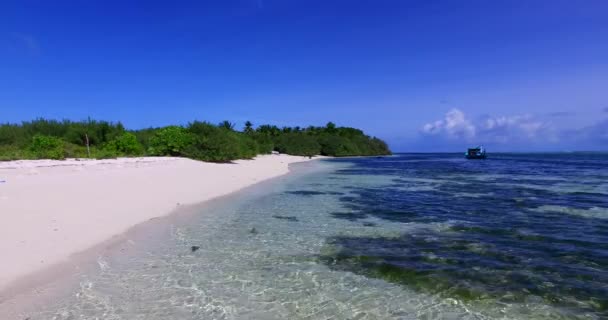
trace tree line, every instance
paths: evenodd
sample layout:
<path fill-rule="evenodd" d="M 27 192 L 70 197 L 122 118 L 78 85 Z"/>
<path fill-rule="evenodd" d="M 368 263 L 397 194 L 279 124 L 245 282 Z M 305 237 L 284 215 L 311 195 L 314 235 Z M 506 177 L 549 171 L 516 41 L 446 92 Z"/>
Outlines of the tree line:
<path fill-rule="evenodd" d="M 183 126 L 174 125 L 164 127 L 135 130 L 128 130 L 119 122 L 98 121 L 90 119 L 83 121 L 37 119 L 16 124 L 0 124 L 0 160 L 38 159 L 92 158 L 96 159 L 141 156 L 175 156 L 213 162 L 226 162 L 237 159 L 250 159 L 259 154 L 267 154 L 273 151 L 293 155 L 312 156 L 316 155 L 337 156 L 366 156 L 391 154 L 386 142 L 377 138 L 368 136 L 358 129 L 346 127 L 337 127 L 332 121 L 323 127 L 279 127 L 272 125 L 262 125 L 255 127 L 249 120 L 241 130 L 237 130 L 232 122 L 226 121 L 214 125 L 208 122 L 195 121 Z"/>

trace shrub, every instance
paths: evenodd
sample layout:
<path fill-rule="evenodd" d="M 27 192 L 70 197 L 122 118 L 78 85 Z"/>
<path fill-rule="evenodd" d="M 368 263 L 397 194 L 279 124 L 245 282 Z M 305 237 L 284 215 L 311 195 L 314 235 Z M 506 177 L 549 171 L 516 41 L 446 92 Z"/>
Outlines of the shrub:
<path fill-rule="evenodd" d="M 78 145 L 71 143 L 64 143 L 64 154 L 66 158 L 87 158 L 89 157 L 86 146 Z"/>
<path fill-rule="evenodd" d="M 315 137 L 302 133 L 290 133 L 281 136 L 275 148 L 277 151 L 291 155 L 311 156 L 320 154 L 321 148 Z"/>
<path fill-rule="evenodd" d="M 213 162 L 228 162 L 232 160 L 239 159 L 241 154 L 241 145 L 237 133 L 229 131 L 225 129 L 221 130 L 216 128 L 217 129 L 205 136 L 197 136 L 196 141 L 187 152 L 187 156 L 195 159 Z"/>
<path fill-rule="evenodd" d="M 266 134 L 261 133 L 257 132 L 253 132 L 253 133 L 247 135 L 252 137 L 255 141 L 257 145 L 258 151 L 258 153 L 264 154 L 268 154 L 272 152 L 274 150 L 275 146 L 272 137 Z"/>
<path fill-rule="evenodd" d="M 140 143 L 137 138 L 133 133 L 126 132 L 124 133 L 108 143 L 105 148 L 109 151 L 117 155 L 136 156 L 143 154 L 143 147 Z"/>
<path fill-rule="evenodd" d="M 192 134 L 188 132 L 185 128 L 178 126 L 168 126 L 157 131 L 150 141 L 150 147 L 149 151 L 151 155 L 166 156 L 183 156 L 186 149 L 188 149 L 195 140 Z"/>
<path fill-rule="evenodd" d="M 12 145 L 4 146 L 0 145 L 0 161 L 7 161 L 27 159 L 35 159 L 34 155 L 27 149 L 22 149 Z"/>
<path fill-rule="evenodd" d="M 240 158 L 247 159 L 251 159 L 258 155 L 260 153 L 258 143 L 253 139 L 247 135 L 245 134 L 241 134 L 239 135 L 240 145 Z"/>
<path fill-rule="evenodd" d="M 120 154 L 118 154 L 116 150 L 108 148 L 91 148 L 91 157 L 95 159 L 114 159 L 120 156 Z"/>
<path fill-rule="evenodd" d="M 32 142 L 30 146 L 30 150 L 34 156 L 39 159 L 65 159 L 64 150 L 64 144 L 62 140 L 55 137 L 38 134 L 32 138 Z"/>
<path fill-rule="evenodd" d="M 339 136 L 325 136 L 320 138 L 321 150 L 321 155 L 332 156 L 347 156 L 358 155 L 361 153 L 360 149 L 355 142 L 343 137 Z"/>
<path fill-rule="evenodd" d="M 217 126 L 204 122 L 197 122 L 189 123 L 188 131 L 194 135 L 196 139 L 187 152 L 187 156 L 201 160 L 215 162 L 226 162 L 238 159 L 249 159 L 255 157 L 258 153 L 258 145 L 255 140 L 245 133 L 236 132 L 228 126 L 223 123 Z"/>

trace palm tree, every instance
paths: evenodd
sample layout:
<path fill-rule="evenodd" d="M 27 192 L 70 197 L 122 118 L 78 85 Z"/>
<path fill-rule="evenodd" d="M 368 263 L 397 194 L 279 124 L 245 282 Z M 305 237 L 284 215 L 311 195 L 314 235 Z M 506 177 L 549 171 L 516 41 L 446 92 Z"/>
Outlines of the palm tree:
<path fill-rule="evenodd" d="M 223 128 L 224 128 L 231 131 L 234 130 L 234 124 L 229 121 L 225 120 L 218 124 L 218 127 Z"/>
<path fill-rule="evenodd" d="M 254 132 L 253 128 L 253 124 L 250 121 L 246 121 L 245 124 L 244 132 L 247 134 L 250 134 Z"/>

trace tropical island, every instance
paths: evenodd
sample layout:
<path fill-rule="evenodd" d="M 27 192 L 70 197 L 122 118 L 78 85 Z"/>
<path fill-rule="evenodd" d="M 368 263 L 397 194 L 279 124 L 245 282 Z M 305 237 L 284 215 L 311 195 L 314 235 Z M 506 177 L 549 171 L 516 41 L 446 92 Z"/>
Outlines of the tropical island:
<path fill-rule="evenodd" d="M 41 119 L 14 124 L 0 124 L 0 160 L 6 161 L 17 160 L 82 158 L 103 159 L 122 157 L 161 156 L 183 157 L 210 162 L 227 162 L 239 159 L 251 159 L 260 154 L 269 154 L 273 151 L 289 155 L 306 156 L 324 155 L 336 157 L 389 155 L 391 151 L 385 142 L 378 138 L 369 136 L 359 129 L 347 127 L 338 127 L 332 121 L 323 127 L 279 127 L 275 125 L 262 125 L 255 127 L 248 120 L 241 131 L 235 129 L 235 125 L 227 120 L 216 125 L 208 122 L 194 121 L 185 126 L 175 125 L 156 128 L 129 130 L 120 122 L 99 121 L 90 119 L 82 121 L 58 120 Z"/>

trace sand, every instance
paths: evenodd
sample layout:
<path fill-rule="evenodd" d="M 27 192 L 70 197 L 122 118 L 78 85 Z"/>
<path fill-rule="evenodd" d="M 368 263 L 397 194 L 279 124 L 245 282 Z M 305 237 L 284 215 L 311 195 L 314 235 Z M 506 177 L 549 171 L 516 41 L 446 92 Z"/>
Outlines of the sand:
<path fill-rule="evenodd" d="M 0 251 L 2 255 L 0 266 L 0 292 L 23 278 L 60 264 L 76 254 L 123 233 L 132 227 L 148 220 L 166 215 L 182 206 L 198 203 L 231 193 L 260 181 L 286 174 L 289 164 L 308 160 L 308 158 L 283 155 L 265 155 L 252 160 L 240 160 L 230 164 L 214 164 L 179 158 L 130 158 L 107 160 L 73 160 L 55 161 L 49 160 L 0 162 Z"/>

